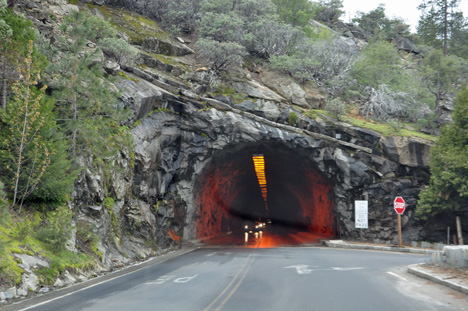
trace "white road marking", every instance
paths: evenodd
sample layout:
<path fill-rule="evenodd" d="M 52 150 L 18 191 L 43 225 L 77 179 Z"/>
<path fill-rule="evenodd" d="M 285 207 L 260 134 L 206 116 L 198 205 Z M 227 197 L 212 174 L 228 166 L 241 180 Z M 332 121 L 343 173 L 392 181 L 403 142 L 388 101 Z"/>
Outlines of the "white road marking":
<path fill-rule="evenodd" d="M 345 271 L 360 270 L 365 268 L 362 267 L 351 267 L 347 268 L 337 267 L 332 267 L 330 268 L 336 271 Z"/>
<path fill-rule="evenodd" d="M 163 276 L 159 278 L 156 281 L 144 283 L 147 285 L 157 285 L 162 284 L 171 279 L 175 277 L 176 276 Z"/>
<path fill-rule="evenodd" d="M 287 268 L 295 268 L 298 274 L 309 274 L 314 271 L 331 271 L 329 270 L 338 271 L 349 271 L 365 269 L 362 267 L 334 267 L 319 269 L 309 269 L 309 267 L 314 268 L 318 268 L 318 266 L 301 265 L 293 265 L 295 266 L 284 267 Z"/>
<path fill-rule="evenodd" d="M 295 268 L 298 274 L 310 274 L 313 270 L 307 268 L 310 266 L 306 265 L 293 265 L 295 266 L 284 267 L 287 268 Z"/>
<path fill-rule="evenodd" d="M 387 272 L 388 274 L 393 276 L 401 280 L 408 282 L 409 281 L 405 278 L 393 272 Z"/>
<path fill-rule="evenodd" d="M 58 300 L 72 295 L 86 290 L 97 286 L 114 280 L 131 274 L 139 271 L 148 267 L 147 265 L 136 270 L 121 274 L 102 281 L 91 285 L 63 295 L 29 306 L 19 310 L 17 311 L 24 311 L 32 309 L 49 303 Z M 194 250 L 187 250 L 189 251 L 182 252 L 177 256 L 180 256 L 193 251 Z M 156 265 L 166 261 L 167 259 L 162 260 L 162 261 L 154 263 L 154 265 Z M 151 258 L 144 262 L 145 263 L 155 259 Z M 70 289 L 71 288 L 65 288 L 58 290 L 58 291 Z M 130 266 L 126 268 L 128 268 L 132 267 Z M 142 264 L 137 264 L 140 265 Z"/>
<path fill-rule="evenodd" d="M 191 277 L 185 277 L 179 278 L 173 281 L 175 283 L 186 283 L 190 281 L 199 275 L 197 274 Z"/>

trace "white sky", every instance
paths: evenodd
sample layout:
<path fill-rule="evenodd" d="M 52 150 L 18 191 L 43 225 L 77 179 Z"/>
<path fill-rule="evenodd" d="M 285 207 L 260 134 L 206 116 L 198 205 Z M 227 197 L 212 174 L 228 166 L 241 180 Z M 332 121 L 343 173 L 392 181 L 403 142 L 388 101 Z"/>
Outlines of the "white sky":
<path fill-rule="evenodd" d="M 341 18 L 346 22 L 348 22 L 355 16 L 356 12 L 364 12 L 366 13 L 378 7 L 379 3 L 385 4 L 385 10 L 386 16 L 391 18 L 398 17 L 402 18 L 408 24 L 412 26 L 412 31 L 414 33 L 421 13 L 416 7 L 424 1 L 422 0 L 343 0 L 345 15 Z M 465 17 L 468 17 L 468 0 L 461 0 L 458 9 L 462 11 Z"/>

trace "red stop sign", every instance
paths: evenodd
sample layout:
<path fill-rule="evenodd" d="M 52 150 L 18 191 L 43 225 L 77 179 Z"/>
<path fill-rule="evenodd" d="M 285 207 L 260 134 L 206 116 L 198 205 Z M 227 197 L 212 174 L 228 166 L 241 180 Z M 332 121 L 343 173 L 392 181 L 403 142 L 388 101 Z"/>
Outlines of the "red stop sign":
<path fill-rule="evenodd" d="M 403 214 L 403 213 L 405 210 L 405 202 L 403 198 L 401 197 L 396 197 L 394 201 L 394 208 L 397 214 Z"/>

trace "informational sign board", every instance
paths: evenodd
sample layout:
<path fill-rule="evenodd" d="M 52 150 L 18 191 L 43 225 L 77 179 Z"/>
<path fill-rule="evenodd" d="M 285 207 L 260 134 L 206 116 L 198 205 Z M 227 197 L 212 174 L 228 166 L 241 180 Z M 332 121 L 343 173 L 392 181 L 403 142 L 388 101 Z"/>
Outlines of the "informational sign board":
<path fill-rule="evenodd" d="M 368 201 L 355 201 L 355 228 L 366 229 L 368 228 Z"/>

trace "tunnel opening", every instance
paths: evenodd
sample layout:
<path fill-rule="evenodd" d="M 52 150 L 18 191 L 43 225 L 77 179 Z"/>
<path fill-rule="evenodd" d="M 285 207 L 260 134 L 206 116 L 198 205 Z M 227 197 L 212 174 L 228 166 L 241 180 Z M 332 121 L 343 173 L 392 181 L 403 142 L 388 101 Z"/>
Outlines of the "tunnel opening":
<path fill-rule="evenodd" d="M 309 159 L 310 151 L 304 150 L 300 151 L 292 149 L 280 143 L 257 143 L 249 145 L 237 146 L 228 150 L 219 151 L 211 160 L 197 180 L 195 186 L 194 203 L 198 210 L 196 229 L 198 239 L 205 239 L 229 235 L 234 236 L 243 232 L 247 226 L 251 226 L 256 223 L 267 223 L 267 230 L 273 231 L 275 236 L 285 236 L 293 234 L 307 236 L 311 239 L 335 237 L 336 231 L 334 209 L 333 189 L 331 184 L 317 168 L 313 161 Z M 252 156 L 260 154 L 264 156 L 267 187 L 266 203 L 262 194 L 254 167 Z M 226 244 L 237 244 L 228 239 Z"/>

